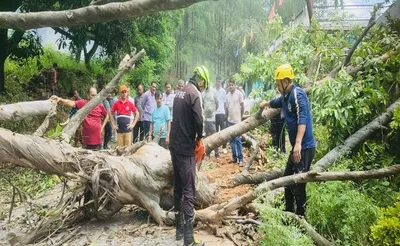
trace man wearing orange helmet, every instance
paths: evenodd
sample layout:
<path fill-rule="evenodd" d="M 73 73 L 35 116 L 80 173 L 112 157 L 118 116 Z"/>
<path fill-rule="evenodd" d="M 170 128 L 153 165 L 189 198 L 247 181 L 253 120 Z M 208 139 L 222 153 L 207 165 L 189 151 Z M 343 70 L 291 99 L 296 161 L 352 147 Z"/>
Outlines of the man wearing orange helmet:
<path fill-rule="evenodd" d="M 288 176 L 296 173 L 300 173 L 309 171 L 311 163 L 315 154 L 315 142 L 313 134 L 311 113 L 307 95 L 303 89 L 291 82 L 294 78 L 294 73 L 290 64 L 283 64 L 276 69 L 274 77 L 276 82 L 276 86 L 282 96 L 270 101 L 262 101 L 259 107 L 264 108 L 269 106 L 272 108 L 282 108 L 286 122 L 290 142 L 293 148 L 289 156 L 285 170 L 284 176 Z M 285 203 L 287 211 L 294 212 L 294 202 L 296 202 L 296 214 L 305 216 L 306 204 L 306 183 L 301 184 L 296 184 L 285 187 Z"/>

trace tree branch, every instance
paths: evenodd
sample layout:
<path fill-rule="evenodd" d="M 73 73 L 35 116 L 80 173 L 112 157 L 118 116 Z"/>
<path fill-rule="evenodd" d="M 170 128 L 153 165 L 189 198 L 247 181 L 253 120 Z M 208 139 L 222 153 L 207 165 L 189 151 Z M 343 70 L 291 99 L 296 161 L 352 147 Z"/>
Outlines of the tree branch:
<path fill-rule="evenodd" d="M 396 46 L 394 50 L 389 51 L 379 57 L 373 58 L 371 62 L 372 64 L 378 62 L 385 62 L 391 57 L 393 57 L 399 54 L 400 52 L 400 44 Z M 364 69 L 365 65 L 366 64 L 361 64 L 355 67 L 351 66 L 348 66 L 345 71 L 351 75 L 354 75 Z"/>
<path fill-rule="evenodd" d="M 14 104 L 0 105 L 0 122 L 9 121 L 16 121 L 20 120 L 29 116 L 34 116 L 47 115 L 50 110 L 52 105 L 50 100 L 47 100 L 43 101 L 37 101 L 23 102 L 19 102 Z"/>
<path fill-rule="evenodd" d="M 11 53 L 12 50 L 18 47 L 19 43 L 22 39 L 26 31 L 16 30 L 10 38 L 10 39 L 7 40 L 8 45 L 6 46 L 7 48 L 6 53 L 6 57 L 8 57 Z"/>
<path fill-rule="evenodd" d="M 43 136 L 47 129 L 49 125 L 50 121 L 51 118 L 57 114 L 57 104 L 54 100 L 52 103 L 52 105 L 50 111 L 43 122 L 38 129 L 37 129 L 33 135 L 34 136 L 39 136 L 39 137 Z"/>
<path fill-rule="evenodd" d="M 400 106 L 400 98 L 392 104 L 392 105 L 388 107 L 385 113 L 376 118 L 368 124 L 363 127 L 353 134 L 346 139 L 343 144 L 336 147 L 329 152 L 314 165 L 312 167 L 313 170 L 318 171 L 325 171 L 336 161 L 345 155 L 349 152 L 354 148 L 368 139 L 374 131 L 380 130 L 382 126 L 388 124 L 391 120 L 395 109 Z M 257 184 L 261 183 L 265 181 L 272 180 L 282 176 L 285 168 L 275 168 L 275 169 L 262 173 L 251 174 L 247 172 L 240 173 L 234 178 L 233 183 L 234 185 L 247 184 Z"/>
<path fill-rule="evenodd" d="M 141 49 L 141 51 L 135 54 L 131 59 L 127 54 L 121 63 L 120 62 L 119 70 L 118 74 L 111 80 L 101 92 L 92 99 L 81 109 L 80 109 L 63 130 L 62 137 L 64 141 L 68 142 L 79 126 L 87 114 L 91 112 L 93 108 L 94 108 L 104 100 L 107 96 L 109 94 L 114 90 L 125 73 L 131 69 L 133 65 L 145 55 L 145 51 Z"/>
<path fill-rule="evenodd" d="M 400 174 L 400 165 L 398 164 L 389 167 L 375 170 L 347 172 L 318 172 L 312 171 L 283 177 L 263 183 L 254 190 L 247 193 L 239 197 L 236 197 L 224 203 L 224 206 L 220 207 L 216 205 L 213 206 L 220 208 L 216 211 L 208 208 L 196 211 L 196 217 L 201 221 L 205 223 L 216 223 L 238 208 L 246 205 L 258 197 L 259 195 L 281 187 L 301 183 L 313 182 L 330 181 L 353 180 L 376 179 L 398 174 Z"/>
<path fill-rule="evenodd" d="M 96 38 L 94 41 L 94 43 L 92 47 L 89 51 L 88 53 L 87 51 L 87 56 L 91 58 L 95 53 L 96 52 L 98 47 L 99 47 L 99 42 Z"/>
<path fill-rule="evenodd" d="M 290 212 L 280 211 L 284 216 L 292 219 L 297 221 L 307 232 L 317 246 L 334 246 L 335 244 L 331 242 L 318 233 L 304 218 L 299 216 L 295 214 Z"/>
<path fill-rule="evenodd" d="M 204 0 L 132 0 L 127 2 L 115 3 L 111 3 L 98 6 L 94 5 L 71 10 L 59 11 L 49 11 L 24 13 L 14 12 L 0 12 L 0 29 L 18 29 L 23 30 L 34 29 L 44 27 L 61 27 L 72 26 L 95 23 L 101 23 L 119 19 L 124 19 L 143 16 L 149 14 L 161 11 L 174 10 L 184 8 Z"/>
<path fill-rule="evenodd" d="M 57 32 L 65 36 L 72 41 L 74 40 L 74 36 L 70 33 L 61 28 L 57 27 L 53 27 L 52 29 Z"/>
<path fill-rule="evenodd" d="M 375 19 L 376 13 L 378 9 L 375 9 L 371 16 L 371 17 L 367 26 L 364 30 L 362 34 L 361 34 L 353 45 L 349 52 L 341 63 L 336 66 L 328 75 L 327 78 L 331 78 L 335 77 L 342 67 L 347 66 L 354 52 L 357 48 L 359 44 L 360 44 L 362 40 L 367 34 L 372 27 L 373 26 L 376 24 Z"/>

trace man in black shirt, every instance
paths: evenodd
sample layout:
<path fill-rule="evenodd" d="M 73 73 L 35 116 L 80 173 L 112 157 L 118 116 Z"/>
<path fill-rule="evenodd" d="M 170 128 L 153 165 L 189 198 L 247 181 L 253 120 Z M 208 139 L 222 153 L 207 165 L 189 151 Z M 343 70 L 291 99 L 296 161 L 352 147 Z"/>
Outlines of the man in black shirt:
<path fill-rule="evenodd" d="M 209 77 L 209 71 L 203 66 L 199 66 L 194 69 L 194 73 L 188 84 L 183 87 L 182 91 L 178 91 L 175 96 L 173 106 L 173 119 L 171 127 L 170 142 L 170 150 L 174 173 L 174 205 L 176 224 L 176 240 L 184 239 L 184 246 L 195 246 L 204 245 L 194 239 L 193 233 L 194 213 L 196 164 L 195 159 L 195 146 L 202 141 L 203 123 L 203 113 L 201 91 L 208 89 Z"/>

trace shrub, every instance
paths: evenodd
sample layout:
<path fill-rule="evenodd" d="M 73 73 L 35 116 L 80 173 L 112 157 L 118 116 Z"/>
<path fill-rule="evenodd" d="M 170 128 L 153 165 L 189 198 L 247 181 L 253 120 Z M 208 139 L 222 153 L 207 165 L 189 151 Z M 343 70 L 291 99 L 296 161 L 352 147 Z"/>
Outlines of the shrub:
<path fill-rule="evenodd" d="M 336 240 L 337 244 L 342 245 L 363 245 L 367 242 L 370 231 L 369 227 L 375 222 L 378 216 L 378 209 L 370 198 L 356 190 L 351 182 L 330 182 L 326 183 L 310 184 L 308 186 L 309 199 L 307 203 L 308 207 L 307 212 L 307 216 L 310 223 L 316 228 L 318 232 L 325 236 L 332 241 Z"/>
<path fill-rule="evenodd" d="M 371 228 L 372 233 L 371 234 L 371 238 L 374 245 L 389 246 L 396 245 L 400 245 L 400 201 L 397 201 L 394 205 L 387 208 L 383 208 L 379 210 L 380 216 L 377 222 Z"/>

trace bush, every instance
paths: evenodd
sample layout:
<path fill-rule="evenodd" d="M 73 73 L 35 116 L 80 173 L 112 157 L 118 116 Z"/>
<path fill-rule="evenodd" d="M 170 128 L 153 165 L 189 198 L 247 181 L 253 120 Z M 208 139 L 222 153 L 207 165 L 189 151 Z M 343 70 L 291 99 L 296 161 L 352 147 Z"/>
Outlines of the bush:
<path fill-rule="evenodd" d="M 371 234 L 371 238 L 374 245 L 389 246 L 396 245 L 400 245 L 400 200 L 393 205 L 387 208 L 383 208 L 379 210 L 380 216 L 377 222 L 371 228 L 372 233 Z"/>
<path fill-rule="evenodd" d="M 294 245 L 299 246 L 303 246 L 314 245 L 312 239 L 306 235 L 302 233 L 300 229 L 294 224 L 289 222 L 288 226 L 283 224 L 283 218 L 281 214 L 277 209 L 273 208 L 269 205 L 260 205 L 258 209 L 262 218 L 263 223 L 259 228 L 259 232 L 264 235 L 263 239 L 259 243 L 258 245 L 268 246 L 272 245 L 277 246 L 290 246 Z"/>
<path fill-rule="evenodd" d="M 327 183 L 309 184 L 308 187 L 309 198 L 307 204 L 307 216 L 310 223 L 316 228 L 318 232 L 325 236 L 328 240 L 335 241 L 339 245 L 363 245 L 367 243 L 371 225 L 375 222 L 378 216 L 378 209 L 369 197 L 355 190 L 352 182 L 331 182 Z"/>

